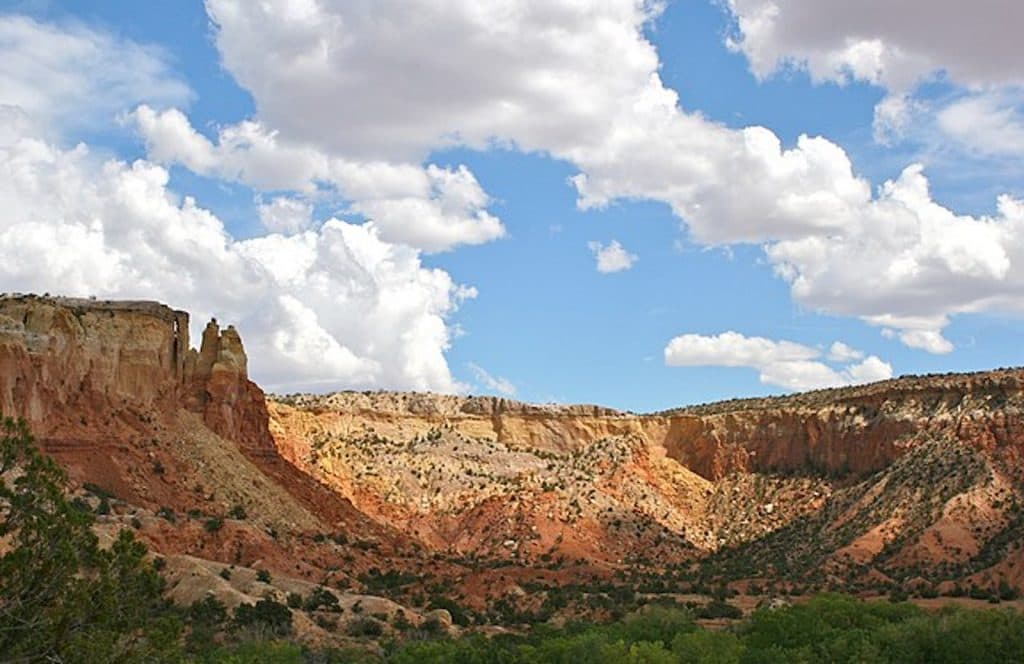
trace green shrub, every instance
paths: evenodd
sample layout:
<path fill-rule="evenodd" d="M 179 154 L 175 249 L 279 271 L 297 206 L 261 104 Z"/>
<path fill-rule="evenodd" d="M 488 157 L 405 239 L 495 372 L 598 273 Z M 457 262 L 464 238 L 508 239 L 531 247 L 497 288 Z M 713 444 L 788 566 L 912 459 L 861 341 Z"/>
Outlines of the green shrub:
<path fill-rule="evenodd" d="M 285 605 L 270 599 L 263 599 L 254 604 L 241 604 L 235 609 L 234 618 L 234 625 L 237 629 L 253 631 L 256 636 L 284 637 L 291 635 L 293 628 L 293 619 L 291 610 Z"/>
<path fill-rule="evenodd" d="M 308 611 L 325 610 L 335 612 L 341 611 L 338 598 L 331 592 L 322 586 L 318 586 L 310 593 L 309 597 L 305 599 L 304 608 Z"/>
<path fill-rule="evenodd" d="M 382 624 L 378 621 L 369 617 L 357 617 L 349 622 L 346 627 L 346 633 L 351 636 L 360 637 L 368 637 L 372 638 L 381 636 L 384 630 Z"/>

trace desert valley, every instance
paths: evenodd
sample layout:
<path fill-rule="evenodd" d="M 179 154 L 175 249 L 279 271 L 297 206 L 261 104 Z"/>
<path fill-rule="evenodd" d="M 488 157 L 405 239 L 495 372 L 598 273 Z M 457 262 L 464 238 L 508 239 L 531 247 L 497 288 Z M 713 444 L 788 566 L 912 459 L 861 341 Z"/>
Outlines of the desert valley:
<path fill-rule="evenodd" d="M 642 415 L 591 406 L 533 405 L 500 398 L 393 392 L 267 395 L 248 378 L 242 331 L 209 322 L 196 349 L 189 344 L 189 314 L 158 304 L 7 294 L 0 299 L 0 412 L 25 419 L 43 450 L 66 468 L 77 500 L 96 513 L 101 540 L 127 528 L 161 560 L 169 599 L 182 607 L 213 597 L 229 609 L 265 598 L 321 597 L 323 603 L 292 602 L 298 639 L 304 643 L 344 645 L 359 641 L 359 628 L 379 637 L 428 624 L 445 632 L 504 630 L 550 621 L 613 619 L 651 602 L 687 603 L 710 622 L 739 617 L 765 602 L 788 602 L 826 590 L 928 602 L 1015 602 L 1024 583 L 1024 481 L 1024 369 L 916 377 L 775 398 L 737 400 Z"/>
<path fill-rule="evenodd" d="M 1024 661 L 1024 53 L 1024 2 L 785 0 L 0 0 L 0 664 L 1000 664 Z"/>

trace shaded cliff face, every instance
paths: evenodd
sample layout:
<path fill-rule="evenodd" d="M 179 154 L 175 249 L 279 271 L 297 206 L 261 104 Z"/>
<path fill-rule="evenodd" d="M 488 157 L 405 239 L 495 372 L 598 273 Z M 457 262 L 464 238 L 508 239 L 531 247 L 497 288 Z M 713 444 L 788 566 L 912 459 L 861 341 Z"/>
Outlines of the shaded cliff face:
<path fill-rule="evenodd" d="M 833 474 L 860 476 L 884 469 L 924 439 L 948 438 L 1001 457 L 1018 458 L 1024 448 L 1024 369 L 1010 369 L 989 372 L 901 378 L 853 388 L 826 390 L 778 398 L 739 400 L 660 413 L 677 429 L 663 440 L 671 455 L 705 475 L 714 476 L 734 471 L 789 471 L 807 469 Z"/>

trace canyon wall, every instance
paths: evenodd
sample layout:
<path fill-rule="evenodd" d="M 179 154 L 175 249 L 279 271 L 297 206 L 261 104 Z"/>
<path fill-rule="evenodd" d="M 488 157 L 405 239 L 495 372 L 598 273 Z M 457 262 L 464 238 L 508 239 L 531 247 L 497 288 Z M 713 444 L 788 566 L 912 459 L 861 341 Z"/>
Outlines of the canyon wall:
<path fill-rule="evenodd" d="M 26 418 L 45 449 L 65 466 L 76 484 L 94 483 L 137 505 L 224 515 L 241 504 L 262 527 L 296 536 L 282 562 L 300 554 L 314 531 L 324 545 L 328 533 L 356 534 L 369 552 L 349 553 L 366 565 L 377 565 L 376 555 L 419 555 L 422 549 L 529 561 L 561 556 L 615 566 L 632 559 L 679 562 L 748 542 L 773 556 L 799 542 L 817 541 L 839 527 L 824 556 L 881 554 L 899 535 L 908 552 L 880 560 L 881 568 L 933 553 L 966 574 L 1001 558 L 985 554 L 1004 541 L 1018 541 L 1024 492 L 1024 370 L 904 378 L 863 386 L 773 398 L 738 400 L 639 415 L 596 406 L 533 405 L 500 398 L 385 392 L 355 392 L 267 397 L 248 377 L 248 359 L 237 330 L 209 321 L 196 350 L 190 347 L 188 314 L 153 302 L 119 302 L 15 295 L 0 296 L 0 413 Z M 226 560 L 239 554 L 226 548 L 216 554 Z M 245 555 L 258 559 L 264 550 L 257 547 Z"/>
<path fill-rule="evenodd" d="M 267 413 L 262 391 L 247 377 L 247 358 L 237 333 L 231 326 L 222 333 L 214 320 L 206 327 L 199 352 L 189 345 L 189 315 L 155 302 L 40 297 L 25 295 L 0 295 L 0 414 L 25 418 L 38 437 L 45 442 L 119 442 L 184 407 L 199 414 L 214 432 L 245 447 L 268 450 L 274 449 L 267 431 Z"/>
<path fill-rule="evenodd" d="M 281 453 L 298 464 L 318 432 L 350 437 L 373 434 L 404 441 L 445 426 L 472 438 L 496 440 L 511 446 L 560 453 L 580 449 L 604 438 L 637 436 L 654 449 L 711 481 L 737 471 L 810 469 L 833 474 L 864 474 L 883 468 L 923 438 L 949 437 L 986 449 L 1019 456 L 1024 438 L 1024 372 L 1017 370 L 892 380 L 867 386 L 770 399 L 743 400 L 640 416 L 597 406 L 532 405 L 502 398 L 378 392 L 344 392 L 322 396 L 296 395 L 271 402 L 271 424 L 262 391 L 248 379 L 246 354 L 236 329 L 211 322 L 205 328 L 198 351 L 189 347 L 189 315 L 154 302 L 125 302 L 9 295 L 0 296 L 0 413 L 26 418 L 42 439 L 75 441 L 123 438 L 125 424 L 185 408 L 200 415 L 211 430 L 254 454 L 275 454 L 273 430 Z"/>
<path fill-rule="evenodd" d="M 533 405 L 496 397 L 465 397 L 416 393 L 344 392 L 324 396 L 302 395 L 275 398 L 271 405 L 271 427 L 283 454 L 299 464 L 318 435 L 353 437 L 375 435 L 394 440 L 408 440 L 438 428 L 449 428 L 471 438 L 494 440 L 510 446 L 561 453 L 581 449 L 603 438 L 638 436 L 659 452 L 712 481 L 734 472 L 811 470 L 834 475 L 861 475 L 882 469 L 915 444 L 933 437 L 953 438 L 979 448 L 1018 456 L 1024 447 L 1024 373 L 1020 369 L 994 372 L 892 380 L 864 387 L 825 391 L 798 396 L 740 401 L 640 415 L 594 406 Z"/>

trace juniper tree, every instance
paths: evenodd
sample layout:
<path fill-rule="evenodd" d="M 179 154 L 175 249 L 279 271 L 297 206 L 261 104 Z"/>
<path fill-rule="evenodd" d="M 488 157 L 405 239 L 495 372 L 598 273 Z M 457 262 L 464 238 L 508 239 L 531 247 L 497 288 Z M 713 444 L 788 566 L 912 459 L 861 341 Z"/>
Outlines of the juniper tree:
<path fill-rule="evenodd" d="M 66 476 L 57 464 L 39 451 L 24 422 L 6 418 L 0 419 L 0 540 L 3 544 L 0 560 L 0 651 L 6 661 L 126 662 L 174 659 L 181 624 L 162 599 L 163 579 L 146 559 L 146 549 L 127 528 L 120 531 L 109 547 L 102 547 L 92 529 L 94 516 L 66 497 Z"/>

